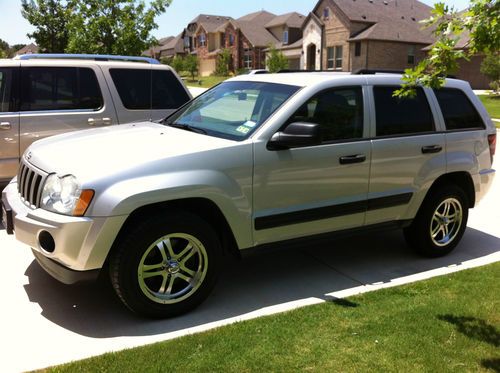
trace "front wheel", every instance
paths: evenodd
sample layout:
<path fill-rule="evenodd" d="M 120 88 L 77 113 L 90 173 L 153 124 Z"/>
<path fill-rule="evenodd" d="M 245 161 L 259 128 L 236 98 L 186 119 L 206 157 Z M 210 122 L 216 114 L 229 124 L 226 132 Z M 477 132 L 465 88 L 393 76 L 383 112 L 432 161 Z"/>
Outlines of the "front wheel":
<path fill-rule="evenodd" d="M 468 202 L 467 197 L 462 189 L 453 185 L 449 185 L 434 192 L 425 200 L 411 226 L 404 230 L 405 236 L 407 243 L 421 254 L 430 257 L 437 257 L 445 255 L 452 251 L 459 242 L 465 231 L 468 218 Z"/>
<path fill-rule="evenodd" d="M 110 275 L 113 286 L 118 296 L 128 308 L 139 314 L 150 317 L 171 317 L 188 311 L 200 304 L 209 294 L 216 281 L 220 258 L 220 246 L 217 236 L 209 224 L 197 216 L 186 213 L 177 213 L 173 215 L 162 215 L 153 217 L 144 221 L 121 238 L 120 243 L 110 260 Z"/>

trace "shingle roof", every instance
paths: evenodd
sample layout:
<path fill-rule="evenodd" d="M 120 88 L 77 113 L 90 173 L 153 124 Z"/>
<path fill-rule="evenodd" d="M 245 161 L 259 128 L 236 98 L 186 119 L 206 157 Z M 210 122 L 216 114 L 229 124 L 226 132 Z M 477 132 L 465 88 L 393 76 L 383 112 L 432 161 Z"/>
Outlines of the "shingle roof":
<path fill-rule="evenodd" d="M 172 50 L 172 54 L 185 52 L 184 51 L 183 46 L 183 42 L 182 33 L 179 34 L 171 39 L 164 45 L 159 48 L 159 51 L 163 51 Z"/>
<path fill-rule="evenodd" d="M 215 32 L 217 28 L 228 21 L 234 19 L 227 16 L 213 15 L 201 14 L 194 19 L 189 24 L 196 23 L 200 26 L 200 25 L 204 28 L 206 32 Z"/>
<path fill-rule="evenodd" d="M 232 22 L 235 27 L 240 29 L 241 31 L 254 47 L 264 47 L 270 44 L 275 44 L 277 40 L 265 27 L 272 19 L 276 18 L 276 15 L 266 11 L 260 11 L 245 15 Z"/>
<path fill-rule="evenodd" d="M 16 52 L 17 55 L 21 55 L 29 53 L 38 53 L 39 51 L 39 47 L 33 43 L 30 43 L 22 48 Z"/>
<path fill-rule="evenodd" d="M 350 21 L 367 23 L 367 29 L 351 38 L 351 40 L 358 40 L 369 39 L 408 42 L 423 43 L 432 43 L 434 39 L 431 30 L 427 29 L 423 29 L 419 21 L 429 17 L 432 8 L 417 0 L 328 0 L 332 8 L 337 7 Z M 315 13 L 319 5 L 322 1 L 319 1 L 314 10 Z"/>
<path fill-rule="evenodd" d="M 299 13 L 295 12 L 290 12 L 292 13 L 287 13 L 276 17 L 266 24 L 265 27 L 269 28 L 277 26 L 285 25 L 292 28 L 300 28 L 304 22 L 305 16 Z"/>

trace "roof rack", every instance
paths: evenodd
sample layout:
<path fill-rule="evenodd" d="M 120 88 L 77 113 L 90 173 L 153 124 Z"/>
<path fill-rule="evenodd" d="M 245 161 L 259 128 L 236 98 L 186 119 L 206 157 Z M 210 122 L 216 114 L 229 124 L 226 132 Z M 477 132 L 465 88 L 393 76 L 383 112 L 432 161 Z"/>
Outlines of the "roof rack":
<path fill-rule="evenodd" d="M 276 73 L 315 73 L 319 72 L 338 73 L 346 73 L 342 71 L 330 70 L 310 70 L 292 69 L 283 69 L 281 70 L 280 70 Z"/>
<path fill-rule="evenodd" d="M 380 73 L 393 74 L 405 74 L 404 70 L 400 70 L 382 69 L 366 69 L 362 68 L 352 72 L 353 75 L 368 75 Z"/>
<path fill-rule="evenodd" d="M 153 64 L 160 64 L 160 62 L 155 59 L 147 57 L 127 56 L 109 55 L 87 54 L 27 54 L 14 57 L 15 60 L 47 59 L 78 59 L 100 61 L 114 61 L 135 62 L 139 62 Z"/>

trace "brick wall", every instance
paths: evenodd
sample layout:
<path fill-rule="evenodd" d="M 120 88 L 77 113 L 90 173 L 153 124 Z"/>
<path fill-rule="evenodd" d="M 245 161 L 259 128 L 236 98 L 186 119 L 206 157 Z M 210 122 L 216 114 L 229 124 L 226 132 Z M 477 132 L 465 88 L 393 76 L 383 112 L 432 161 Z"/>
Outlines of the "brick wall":
<path fill-rule="evenodd" d="M 362 49 L 361 56 L 353 60 L 353 64 L 364 63 L 364 67 L 370 69 L 374 69 L 378 68 L 383 69 L 394 69 L 401 70 L 407 68 L 413 67 L 414 65 L 408 64 L 408 51 L 411 46 L 414 46 L 415 60 L 415 64 L 427 56 L 421 49 L 426 45 L 384 41 L 379 41 L 369 40 L 362 43 L 366 45 Z M 354 56 L 354 43 L 351 52 Z"/>
<path fill-rule="evenodd" d="M 474 56 L 469 61 L 461 60 L 459 64 L 460 68 L 459 71 L 455 74 L 457 78 L 468 81 L 473 89 L 490 89 L 489 84 L 491 80 L 480 72 L 480 67 L 483 57 L 481 56 Z"/>

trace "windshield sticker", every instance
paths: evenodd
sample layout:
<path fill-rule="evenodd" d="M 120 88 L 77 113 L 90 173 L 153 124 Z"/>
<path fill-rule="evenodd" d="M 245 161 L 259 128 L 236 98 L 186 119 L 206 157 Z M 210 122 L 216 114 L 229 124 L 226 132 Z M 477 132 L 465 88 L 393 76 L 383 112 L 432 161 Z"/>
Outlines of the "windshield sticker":
<path fill-rule="evenodd" d="M 236 131 L 241 133 L 243 134 L 247 134 L 250 130 L 250 128 L 246 127 L 243 125 L 242 125 L 238 127 L 237 126 Z"/>
<path fill-rule="evenodd" d="M 256 122 L 249 120 L 247 121 L 244 123 L 243 122 L 243 126 L 249 127 L 251 128 L 255 127 L 256 123 Z"/>

